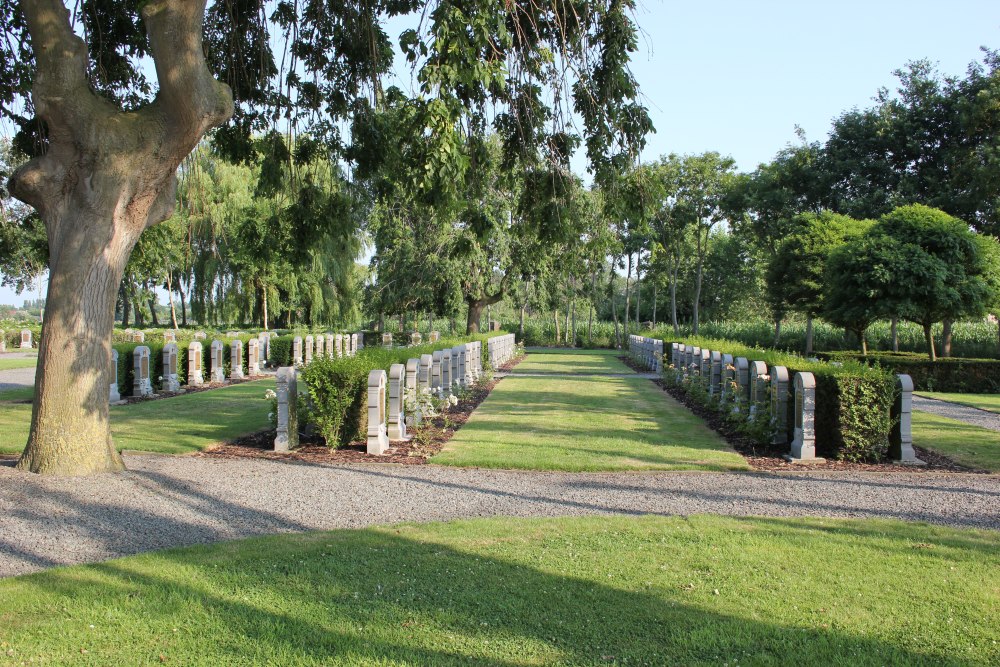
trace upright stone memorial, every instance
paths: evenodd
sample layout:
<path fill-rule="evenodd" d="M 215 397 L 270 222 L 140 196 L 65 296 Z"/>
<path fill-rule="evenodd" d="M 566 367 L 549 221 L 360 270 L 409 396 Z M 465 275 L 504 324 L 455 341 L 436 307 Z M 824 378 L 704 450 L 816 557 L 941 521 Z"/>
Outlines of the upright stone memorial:
<path fill-rule="evenodd" d="M 382 334 L 382 344 L 383 348 L 387 349 L 391 349 L 393 346 L 393 336 L 391 332 L 387 332 Z"/>
<path fill-rule="evenodd" d="M 176 393 L 180 391 L 180 383 L 177 369 L 178 363 L 178 349 L 176 343 L 170 343 L 165 345 L 162 352 L 163 374 L 163 378 L 162 389 L 167 392 Z"/>
<path fill-rule="evenodd" d="M 7 350 L 5 331 L 0 330 L 0 352 L 6 352 Z"/>
<path fill-rule="evenodd" d="M 334 337 L 335 356 L 338 358 L 345 356 L 344 353 L 344 336 L 338 333 Z"/>
<path fill-rule="evenodd" d="M 300 366 L 304 363 L 303 354 L 303 340 L 301 336 L 296 336 L 293 338 L 292 351 L 292 361 L 294 366 Z"/>
<path fill-rule="evenodd" d="M 163 342 L 166 344 L 172 343 L 176 343 L 176 332 L 173 330 L 167 330 L 163 332 Z"/>
<path fill-rule="evenodd" d="M 257 369 L 249 368 L 249 375 L 257 375 L 256 371 L 262 370 L 268 357 L 267 353 L 270 341 L 270 337 L 267 332 L 262 332 L 256 337 L 257 345 Z M 248 359 L 248 365 L 249 367 L 250 345 L 250 341 L 248 341 L 247 351 Z"/>
<path fill-rule="evenodd" d="M 298 369 L 294 366 L 278 368 L 276 379 L 277 411 L 277 422 L 276 437 L 274 443 L 274 451 L 286 452 L 298 446 L 299 440 L 297 414 L 297 402 L 298 398 L 297 385 L 297 379 Z"/>
<path fill-rule="evenodd" d="M 360 338 L 357 333 L 353 333 L 350 338 L 351 340 L 350 352 L 351 356 L 355 356 L 358 352 L 360 348 L 359 346 L 360 342 Z"/>
<path fill-rule="evenodd" d="M 253 338 L 248 341 L 248 376 L 254 377 L 260 374 L 260 352 L 261 344 L 259 338 Z"/>
<path fill-rule="evenodd" d="M 143 397 L 152 395 L 153 393 L 150 377 L 150 349 L 146 346 L 138 346 L 133 351 L 133 358 L 134 362 L 133 371 L 133 396 Z"/>
<path fill-rule="evenodd" d="M 442 374 L 443 362 L 443 351 L 439 350 L 432 353 L 432 363 L 429 378 L 431 390 L 437 390 L 443 386 Z"/>
<path fill-rule="evenodd" d="M 417 380 L 418 389 L 421 391 L 425 388 L 431 388 L 431 371 L 433 363 L 433 356 L 430 354 L 421 354 L 418 367 Z"/>
<path fill-rule="evenodd" d="M 412 425 L 419 426 L 422 421 L 422 417 L 421 412 L 418 406 L 418 400 L 421 393 L 421 387 L 418 379 L 420 367 L 420 360 L 416 358 L 407 359 L 406 368 L 406 377 L 404 395 L 404 406 L 405 404 L 405 397 L 412 397 L 413 401 L 413 413 L 411 419 Z"/>
<path fill-rule="evenodd" d="M 325 336 L 321 334 L 315 337 L 315 353 L 314 357 L 320 359 L 324 358 L 326 356 L 325 351 Z"/>
<path fill-rule="evenodd" d="M 325 339 L 326 351 L 327 357 L 331 359 L 341 355 L 336 354 L 334 346 L 334 336 L 331 334 L 325 334 Z"/>
<path fill-rule="evenodd" d="M 410 336 L 410 342 L 411 346 L 419 346 L 422 342 L 422 335 L 418 332 L 413 332 Z"/>
<path fill-rule="evenodd" d="M 188 386 L 199 386 L 204 384 L 203 368 L 202 361 L 203 348 L 201 343 L 196 340 L 190 343 L 188 349 Z"/>
<path fill-rule="evenodd" d="M 453 380 L 452 371 L 452 350 L 450 348 L 442 350 L 441 365 L 441 386 L 451 394 Z"/>
<path fill-rule="evenodd" d="M 389 375 L 389 392 L 387 427 L 387 436 L 390 441 L 408 440 L 405 423 L 404 393 L 405 369 L 404 364 L 391 364 Z"/>
<path fill-rule="evenodd" d="M 722 353 L 716 350 L 710 351 L 710 376 L 709 393 L 713 396 L 719 396 L 722 392 Z"/>
<path fill-rule="evenodd" d="M 795 463 L 823 462 L 823 458 L 816 458 L 815 431 L 816 385 L 814 374 L 807 372 L 797 372 L 794 377 L 794 416 L 795 420 L 790 454 L 785 456 L 786 460 Z"/>
<path fill-rule="evenodd" d="M 314 355 L 314 337 L 311 335 L 307 335 L 305 338 L 304 357 L 304 363 L 307 365 L 311 363 L 313 359 Z"/>
<path fill-rule="evenodd" d="M 243 369 L 243 343 L 239 338 L 231 340 L 231 348 L 230 363 L 231 367 L 230 376 L 230 380 L 237 380 L 246 378 Z"/>
<path fill-rule="evenodd" d="M 357 336 L 356 337 L 354 345 L 354 349 L 355 353 L 365 348 L 364 334 L 363 332 L 359 332 L 353 335 Z"/>
<path fill-rule="evenodd" d="M 723 353 L 721 357 L 720 401 L 720 406 L 733 398 L 733 385 L 735 372 L 735 368 L 733 364 L 733 358 L 731 354 Z"/>
<path fill-rule="evenodd" d="M 224 383 L 226 380 L 224 370 L 224 343 L 216 338 L 212 343 L 210 349 L 210 382 L 215 383 Z"/>
<path fill-rule="evenodd" d="M 749 369 L 749 407 L 748 416 L 752 421 L 763 408 L 765 404 L 767 388 L 769 378 L 767 374 L 767 366 L 765 362 L 761 361 L 751 361 Z"/>
<path fill-rule="evenodd" d="M 743 410 L 743 406 L 749 404 L 750 400 L 749 363 L 747 358 L 743 357 L 739 357 L 734 360 L 734 372 L 735 392 L 733 408 L 733 414 L 737 414 Z"/>
<path fill-rule="evenodd" d="M 374 455 L 383 455 L 389 445 L 386 422 L 386 372 L 380 369 L 370 371 L 368 378 L 368 393 L 367 397 L 368 417 L 367 440 L 367 453 Z"/>
<path fill-rule="evenodd" d="M 436 331 L 431 331 L 429 334 L 429 342 L 432 343 L 437 343 L 440 338 L 440 332 Z"/>
<path fill-rule="evenodd" d="M 773 430 L 772 437 L 772 444 L 779 445 L 784 445 L 788 443 L 788 410 L 789 376 L 787 368 L 783 366 L 772 366 L 769 371 L 771 394 L 771 422 Z"/>
<path fill-rule="evenodd" d="M 897 374 L 896 394 L 890 414 L 892 421 L 889 437 L 889 456 L 896 463 L 921 466 L 926 465 L 924 461 L 918 458 L 913 447 L 912 434 L 912 394 L 914 387 L 911 377 L 906 374 Z"/>
<path fill-rule="evenodd" d="M 652 370 L 655 372 L 662 372 L 664 363 L 664 340 L 653 340 L 653 365 Z"/>
<path fill-rule="evenodd" d="M 202 331 L 198 331 L 194 333 L 193 338 L 195 340 L 206 340 L 207 336 L 206 332 Z"/>
<path fill-rule="evenodd" d="M 463 379 L 463 372 L 462 368 L 463 364 L 462 358 L 463 350 L 461 346 L 452 347 L 451 356 L 451 375 L 450 377 L 452 385 L 457 385 L 461 386 Z"/>
<path fill-rule="evenodd" d="M 32 332 L 28 329 L 22 329 L 21 332 L 20 349 L 32 349 Z"/>
<path fill-rule="evenodd" d="M 679 365 L 678 360 L 678 354 L 681 348 L 681 344 L 676 342 L 672 342 L 670 346 L 670 354 L 669 365 L 673 367 L 676 371 Z"/>
<path fill-rule="evenodd" d="M 133 342 L 144 343 L 145 341 L 145 336 L 144 332 L 140 331 L 133 332 L 132 340 Z"/>
<path fill-rule="evenodd" d="M 118 386 L 118 372 L 119 354 L 116 349 L 112 349 L 111 364 L 111 381 L 109 384 L 109 402 L 111 405 L 121 402 L 121 398 Z"/>

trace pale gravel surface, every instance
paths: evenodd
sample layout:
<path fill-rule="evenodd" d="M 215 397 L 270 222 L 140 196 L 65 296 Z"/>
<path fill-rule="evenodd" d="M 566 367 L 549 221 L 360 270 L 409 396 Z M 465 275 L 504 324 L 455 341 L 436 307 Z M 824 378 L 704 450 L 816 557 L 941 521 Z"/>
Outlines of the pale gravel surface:
<path fill-rule="evenodd" d="M 34 384 L 36 369 L 33 367 L 31 368 L 9 369 L 0 371 L 0 391 L 5 390 L 23 387 L 32 387 Z"/>
<path fill-rule="evenodd" d="M 929 398 L 913 395 L 913 405 L 914 409 L 963 422 L 971 425 L 996 431 L 1000 431 L 1000 414 L 943 400 Z"/>
<path fill-rule="evenodd" d="M 252 459 L 233 460 L 129 454 L 128 473 L 81 478 L 48 478 L 22 473 L 0 464 L 0 577 L 21 574 L 58 565 L 91 562 L 156 549 L 273 533 L 356 527 L 405 521 L 424 521 L 493 516 L 555 516 L 611 513 L 683 515 L 702 513 L 733 515 L 863 517 L 917 520 L 956 526 L 1000 529 L 1000 476 L 933 474 L 723 473 L 575 474 L 454 469 L 445 467 L 378 465 L 326 466 Z"/>

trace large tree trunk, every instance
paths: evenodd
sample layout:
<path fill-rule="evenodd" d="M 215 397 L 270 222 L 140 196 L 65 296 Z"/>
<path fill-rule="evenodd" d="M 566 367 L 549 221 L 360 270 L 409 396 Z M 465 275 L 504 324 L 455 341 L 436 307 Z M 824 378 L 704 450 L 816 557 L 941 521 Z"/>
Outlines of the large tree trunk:
<path fill-rule="evenodd" d="M 262 293 L 262 317 L 263 321 L 262 323 L 264 331 L 268 331 L 269 327 L 268 298 L 267 289 L 266 285 L 262 285 L 261 289 Z"/>
<path fill-rule="evenodd" d="M 614 269 L 614 262 L 612 262 L 609 279 L 609 285 L 608 289 L 611 301 L 613 319 L 614 325 L 615 345 L 616 349 L 621 347 L 621 337 L 619 329 L 619 322 L 618 318 L 616 296 L 614 286 L 614 278 L 615 274 Z"/>
<path fill-rule="evenodd" d="M 952 348 L 953 326 L 953 321 L 949 319 L 943 320 L 942 343 L 942 357 L 948 357 L 952 356 L 951 352 Z"/>
<path fill-rule="evenodd" d="M 631 301 L 630 283 L 632 271 L 632 257 L 629 253 L 627 264 L 627 270 L 625 286 L 625 303 L 623 325 L 624 336 L 627 336 L 629 332 L 629 316 Z"/>
<path fill-rule="evenodd" d="M 576 304 L 574 300 L 571 306 L 572 315 L 571 322 L 570 347 L 576 347 L 576 331 L 577 327 L 576 316 L 576 310 L 575 308 Z"/>
<path fill-rule="evenodd" d="M 480 332 L 480 323 L 483 310 L 487 307 L 500 301 L 503 297 L 502 292 L 494 295 L 477 299 L 471 299 L 467 300 L 468 309 L 467 320 L 467 335 L 475 334 Z"/>
<path fill-rule="evenodd" d="M 925 341 L 930 359 L 932 362 L 936 361 L 936 354 L 931 323 L 924 323 L 923 328 L 925 337 Z"/>
<path fill-rule="evenodd" d="M 527 300 L 522 305 L 520 311 L 519 334 L 522 341 L 524 337 L 525 316 L 527 307 Z"/>
<path fill-rule="evenodd" d="M 657 318 L 657 285 L 654 283 L 653 301 L 652 318 L 653 329 L 655 330 L 656 326 Z"/>
<path fill-rule="evenodd" d="M 187 319 L 185 298 L 185 294 L 179 282 L 176 288 L 178 293 L 181 307 L 181 314 L 182 318 L 181 325 L 186 328 L 187 324 Z"/>
<path fill-rule="evenodd" d="M 679 325 L 677 307 L 677 280 L 678 266 L 673 266 L 670 288 L 671 312 L 672 324 L 674 335 L 679 337 Z"/>
<path fill-rule="evenodd" d="M 122 306 L 122 328 L 129 328 L 131 303 L 127 290 L 123 281 L 119 291 L 120 299 Z"/>
<path fill-rule="evenodd" d="M 639 329 L 641 320 L 640 314 L 641 294 L 641 278 L 639 261 L 637 263 L 635 287 L 636 303 L 634 320 L 636 324 L 637 329 Z"/>
<path fill-rule="evenodd" d="M 171 321 L 172 329 L 177 330 L 177 322 L 175 305 L 172 286 L 172 276 L 169 267 L 166 273 L 166 285 L 170 309 Z"/>
<path fill-rule="evenodd" d="M 20 167 L 10 179 L 10 193 L 36 209 L 48 230 L 50 275 L 45 326 L 41 336 L 30 435 L 17 467 L 31 472 L 72 475 L 122 470 L 123 464 L 110 436 L 108 398 L 115 299 L 128 257 L 142 230 L 167 218 L 174 208 L 177 166 L 209 129 L 224 122 L 233 111 L 230 89 L 214 80 L 205 65 L 202 44 L 205 0 L 153 0 L 140 4 L 160 87 L 155 102 L 127 114 L 91 91 L 87 74 L 87 46 L 71 29 L 68 11 L 61 0 L 39 0 L 20 4 L 31 38 L 37 69 L 31 96 L 38 116 L 45 123 L 48 134 L 47 152 Z"/>
<path fill-rule="evenodd" d="M 561 334 L 559 320 L 559 314 L 558 309 L 553 309 L 553 317 L 555 329 L 555 345 L 559 346 L 561 339 Z"/>
<path fill-rule="evenodd" d="M 783 317 L 779 314 L 774 315 L 774 334 L 773 347 L 777 347 L 779 343 L 780 339 L 781 331 L 781 326 Z"/>
<path fill-rule="evenodd" d="M 569 346 L 570 336 L 571 304 L 567 302 L 566 307 L 565 317 L 564 336 L 564 344 Z"/>

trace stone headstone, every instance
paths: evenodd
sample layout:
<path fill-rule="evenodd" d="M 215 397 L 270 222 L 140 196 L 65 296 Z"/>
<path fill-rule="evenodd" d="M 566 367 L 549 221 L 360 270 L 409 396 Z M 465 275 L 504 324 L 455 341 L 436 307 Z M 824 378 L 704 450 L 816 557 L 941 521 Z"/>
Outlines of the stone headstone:
<path fill-rule="evenodd" d="M 243 379 L 246 377 L 243 371 L 243 344 L 241 339 L 234 339 L 231 342 L 230 366 L 231 364 L 230 379 L 233 380 Z"/>
<path fill-rule="evenodd" d="M 789 372 L 785 366 L 773 366 L 769 368 L 771 396 L 771 408 L 772 444 L 779 445 L 784 445 L 788 443 L 788 406 L 789 384 Z"/>
<path fill-rule="evenodd" d="M 201 343 L 197 341 L 193 341 L 189 344 L 188 351 L 188 386 L 201 386 L 204 382 L 202 358 L 203 348 Z"/>
<path fill-rule="evenodd" d="M 462 351 L 461 346 L 457 346 L 451 349 L 451 373 L 450 377 L 452 385 L 459 385 L 463 382 L 462 359 Z"/>
<path fill-rule="evenodd" d="M 173 330 L 167 330 L 163 332 L 163 341 L 165 344 L 172 343 L 176 343 L 176 332 Z"/>
<path fill-rule="evenodd" d="M 315 337 L 315 358 L 321 359 L 326 356 L 325 351 L 325 335 L 319 335 Z"/>
<path fill-rule="evenodd" d="M 114 404 L 120 402 L 121 398 L 118 386 L 118 372 L 119 354 L 116 349 L 112 349 L 111 362 L 111 381 L 109 384 L 109 403 Z"/>
<path fill-rule="evenodd" d="M 277 411 L 277 422 L 276 437 L 274 443 L 274 451 L 286 452 L 298 446 L 299 442 L 297 411 L 298 394 L 297 389 L 297 379 L 298 369 L 294 366 L 278 368 L 276 379 Z"/>
<path fill-rule="evenodd" d="M 176 343 L 169 343 L 163 347 L 162 355 L 163 373 L 162 389 L 167 392 L 174 393 L 179 392 L 180 388 L 179 378 L 177 370 L 178 358 L 178 349 Z"/>
<path fill-rule="evenodd" d="M 440 337 L 440 332 L 436 331 L 431 331 L 429 335 L 429 342 L 431 343 L 435 343 L 439 341 Z"/>
<path fill-rule="evenodd" d="M 192 336 L 196 340 L 203 340 L 207 339 L 207 334 L 203 331 L 198 331 Z"/>
<path fill-rule="evenodd" d="M 913 447 L 912 432 L 912 394 L 914 387 L 911 377 L 905 374 L 897 374 L 896 394 L 890 414 L 892 421 L 889 437 L 889 456 L 896 463 L 921 466 L 927 464 L 918 458 Z"/>
<path fill-rule="evenodd" d="M 261 343 L 258 338 L 253 338 L 248 341 L 248 373 L 250 377 L 257 376 L 260 372 L 260 353 Z"/>
<path fill-rule="evenodd" d="M 359 336 L 356 332 L 350 336 L 351 345 L 350 346 L 350 355 L 355 356 L 358 352 L 360 348 L 359 345 L 361 341 Z"/>
<path fill-rule="evenodd" d="M 335 353 L 334 340 L 334 336 L 331 334 L 324 334 L 325 341 L 326 353 L 327 357 L 331 359 L 341 355 Z"/>
<path fill-rule="evenodd" d="M 442 350 L 441 363 L 441 386 L 449 392 L 451 392 L 453 380 L 452 371 L 452 350 L 449 348 Z"/>
<path fill-rule="evenodd" d="M 268 357 L 268 352 L 271 338 L 267 332 L 262 332 L 257 337 L 257 371 L 261 370 Z M 255 370 L 251 367 L 250 374 L 252 375 L 256 374 Z M 249 360 L 249 340 L 248 342 L 248 362 Z"/>
<path fill-rule="evenodd" d="M 210 349 L 210 382 L 215 383 L 224 383 L 226 379 L 224 371 L 224 343 L 217 339 L 212 342 Z"/>
<path fill-rule="evenodd" d="M 443 351 L 439 350 L 432 353 L 432 362 L 429 377 L 430 387 L 434 390 L 439 389 L 442 385 Z"/>
<path fill-rule="evenodd" d="M 137 331 L 133 333 L 132 338 L 133 342 L 144 343 L 145 341 L 145 336 L 144 332 Z"/>
<path fill-rule="evenodd" d="M 22 329 L 21 334 L 20 349 L 32 349 L 32 332 L 28 329 Z"/>
<path fill-rule="evenodd" d="M 734 369 L 734 374 L 735 394 L 733 398 L 733 413 L 737 414 L 750 404 L 749 361 L 744 357 L 738 357 L 733 361 Z"/>
<path fill-rule="evenodd" d="M 393 345 L 393 337 L 392 333 L 387 332 L 382 334 L 382 343 L 383 347 L 387 349 L 391 349 Z"/>
<path fill-rule="evenodd" d="M 146 346 L 138 346 L 133 351 L 133 358 L 134 362 L 133 373 L 133 396 L 145 397 L 153 394 L 152 386 L 150 378 L 150 349 Z"/>
<path fill-rule="evenodd" d="M 710 351 L 710 374 L 709 393 L 713 396 L 719 396 L 722 392 L 722 372 L 723 368 L 722 361 L 722 353 L 719 351 Z"/>
<path fill-rule="evenodd" d="M 296 366 L 300 366 L 304 363 L 303 354 L 303 340 L 301 336 L 296 336 L 293 338 L 292 351 L 292 363 Z"/>
<path fill-rule="evenodd" d="M 367 441 L 367 454 L 380 455 L 384 454 L 389 445 L 386 422 L 386 374 L 384 370 L 378 369 L 370 371 L 368 378 L 368 392 L 367 396 L 368 418 Z"/>
<path fill-rule="evenodd" d="M 344 336 L 339 333 L 334 336 L 335 356 L 339 358 L 344 356 Z"/>
<path fill-rule="evenodd" d="M 410 334 L 410 344 L 413 346 L 419 346 L 422 342 L 422 335 L 418 332 L 414 332 Z"/>
<path fill-rule="evenodd" d="M 807 372 L 797 372 L 794 377 L 794 416 L 795 420 L 790 454 L 784 457 L 794 463 L 801 463 L 819 461 L 824 460 L 816 457 L 815 431 L 816 385 L 814 374 Z"/>
<path fill-rule="evenodd" d="M 314 337 L 311 335 L 307 335 L 305 338 L 304 357 L 304 363 L 307 365 L 311 363 L 313 359 L 314 355 Z"/>
<path fill-rule="evenodd" d="M 365 345 L 364 336 L 363 332 L 359 332 L 353 335 L 356 336 L 355 343 L 355 353 L 363 349 L 364 349 Z"/>
<path fill-rule="evenodd" d="M 767 366 L 765 362 L 761 361 L 752 361 L 749 365 L 749 408 L 748 415 L 751 420 L 755 418 L 759 412 L 763 411 L 765 403 L 769 378 L 767 372 Z"/>
<path fill-rule="evenodd" d="M 406 370 L 404 364 L 391 364 L 389 374 L 389 386 L 388 391 L 389 395 L 387 425 L 387 436 L 391 441 L 408 440 L 405 423 L 404 392 L 405 374 Z"/>
<path fill-rule="evenodd" d="M 418 379 L 420 367 L 420 360 L 416 358 L 411 358 L 407 360 L 405 374 L 406 372 L 404 396 L 413 398 L 414 403 L 412 422 L 414 426 L 419 426 L 422 421 L 422 416 L 419 407 L 416 407 L 416 401 L 421 393 L 421 387 Z"/>

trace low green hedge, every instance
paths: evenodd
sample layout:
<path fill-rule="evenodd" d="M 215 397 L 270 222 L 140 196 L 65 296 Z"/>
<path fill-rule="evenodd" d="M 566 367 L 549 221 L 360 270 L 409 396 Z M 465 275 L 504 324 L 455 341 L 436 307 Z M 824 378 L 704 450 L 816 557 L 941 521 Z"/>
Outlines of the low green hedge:
<path fill-rule="evenodd" d="M 764 361 L 769 367 L 777 365 L 787 367 L 789 375 L 789 394 L 787 419 L 789 442 L 794 428 L 794 377 L 796 372 L 812 372 L 816 380 L 816 404 L 815 423 L 817 456 L 850 461 L 880 461 L 886 458 L 888 450 L 888 436 L 891 425 L 890 410 L 894 397 L 896 382 L 895 375 L 883 368 L 848 359 L 842 361 L 842 367 L 823 362 L 811 362 L 801 357 L 786 353 L 749 347 L 727 340 L 703 338 L 690 338 L 678 342 L 732 355 L 734 359 L 744 357 L 751 361 Z M 671 341 L 664 341 L 668 364 Z"/>
<path fill-rule="evenodd" d="M 309 407 L 299 411 L 301 420 L 311 423 L 330 446 L 344 446 L 367 435 L 367 381 L 370 371 L 380 369 L 388 372 L 393 364 L 405 364 L 407 360 L 474 341 L 482 341 L 482 368 L 488 369 L 487 339 L 507 333 L 501 331 L 458 337 L 443 337 L 436 343 L 417 346 L 385 349 L 380 346 L 365 347 L 354 357 L 316 359 L 301 370 L 300 378 L 309 399 Z"/>
<path fill-rule="evenodd" d="M 818 355 L 822 358 L 842 361 L 847 359 L 871 365 L 877 365 L 894 373 L 904 373 L 911 376 L 916 390 L 962 393 L 1000 393 L 1000 361 L 989 359 L 973 359 L 949 357 L 930 361 L 926 354 L 879 352 L 863 356 L 858 353 L 837 353 Z"/>

